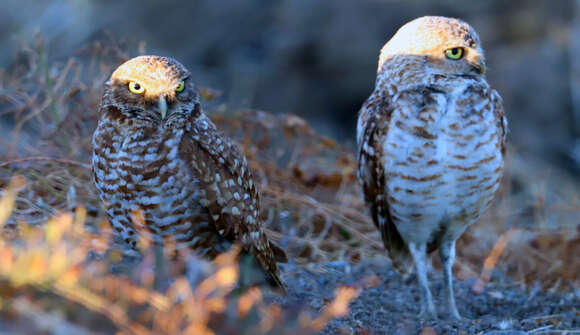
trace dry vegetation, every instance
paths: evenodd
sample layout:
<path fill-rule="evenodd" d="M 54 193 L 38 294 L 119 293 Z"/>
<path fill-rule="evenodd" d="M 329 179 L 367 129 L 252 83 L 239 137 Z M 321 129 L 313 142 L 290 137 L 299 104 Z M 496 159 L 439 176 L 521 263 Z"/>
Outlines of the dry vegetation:
<path fill-rule="evenodd" d="M 0 225 L 4 236 L 0 241 L 0 324 L 9 324 L 18 331 L 61 333 L 70 328 L 74 334 L 87 333 L 89 329 L 107 333 L 115 331 L 138 334 L 183 332 L 195 334 L 228 333 L 306 333 L 319 331 L 331 319 L 348 313 L 348 304 L 365 286 L 337 288 L 337 297 L 317 316 L 303 312 L 282 310 L 278 305 L 264 303 L 259 289 L 239 294 L 230 294 L 237 277 L 237 269 L 232 261 L 234 252 L 222 256 L 208 272 L 203 261 L 193 260 L 205 278 L 192 287 L 184 277 L 177 278 L 164 295 L 152 289 L 152 251 L 143 249 L 144 258 L 130 277 L 110 274 L 109 266 L 118 260 L 118 255 L 110 251 L 111 231 L 100 206 L 90 178 L 90 138 L 97 121 L 96 110 L 103 82 L 115 66 L 131 56 L 124 49 L 143 53 L 143 46 L 128 47 L 111 40 L 96 42 L 62 63 L 50 63 L 39 38 L 36 45 L 23 49 L 13 67 L 0 74 L 0 184 L 2 198 L 0 205 Z M 305 121 L 297 117 L 253 111 L 232 111 L 212 100 L 219 92 L 207 89 L 202 92 L 209 113 L 220 129 L 237 140 L 245 153 L 258 180 L 263 199 L 262 214 L 270 235 L 286 249 L 294 262 L 307 268 L 337 260 L 353 262 L 384 252 L 379 236 L 366 214 L 356 180 L 356 162 L 352 152 L 330 139 L 319 136 Z M 481 222 L 469 229 L 458 243 L 457 274 L 459 278 L 479 277 L 484 283 L 494 267 L 504 271 L 519 285 L 540 284 L 544 289 L 552 290 L 580 286 L 580 240 L 578 236 L 580 201 L 578 192 L 551 194 L 552 188 L 537 189 L 529 174 L 521 173 L 516 151 L 512 150 L 509 173 L 498 201 Z M 475 292 L 482 286 L 476 283 Z"/>

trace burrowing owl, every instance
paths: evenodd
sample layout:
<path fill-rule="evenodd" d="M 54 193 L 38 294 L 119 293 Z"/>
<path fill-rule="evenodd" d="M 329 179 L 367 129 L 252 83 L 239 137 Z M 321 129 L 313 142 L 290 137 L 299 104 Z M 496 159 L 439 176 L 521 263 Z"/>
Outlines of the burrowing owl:
<path fill-rule="evenodd" d="M 283 289 L 276 262 L 285 258 L 284 252 L 269 241 L 259 216 L 259 195 L 245 157 L 233 143 L 216 129 L 215 125 L 201 111 L 198 92 L 187 69 L 174 59 L 154 56 L 141 56 L 129 60 L 116 69 L 106 84 L 99 112 L 100 119 L 93 137 L 93 156 L 92 160 L 94 181 L 116 233 L 134 250 L 138 240 L 137 234 L 161 244 L 167 238 L 173 239 L 179 247 L 189 247 L 200 255 L 211 259 L 230 248 L 233 243 L 241 243 L 245 260 L 250 257 L 268 282 Z M 144 218 L 136 221 L 135 216 Z"/>
<path fill-rule="evenodd" d="M 394 265 L 400 272 L 407 273 L 412 269 L 411 258 L 415 263 L 421 291 L 421 313 L 436 319 L 436 314 L 426 275 L 426 254 L 438 248 L 444 267 L 446 290 L 451 317 L 459 318 L 452 287 L 452 269 L 455 253 L 455 241 L 469 225 L 475 222 L 490 205 L 502 178 L 503 164 L 507 125 L 500 97 L 496 91 L 490 88 L 484 77 L 486 66 L 478 35 L 472 27 L 461 20 L 442 17 L 422 17 L 405 24 L 381 50 L 375 89 L 360 111 L 357 128 L 359 167 L 358 171 L 365 198 L 375 224 L 380 231 L 385 246 Z"/>

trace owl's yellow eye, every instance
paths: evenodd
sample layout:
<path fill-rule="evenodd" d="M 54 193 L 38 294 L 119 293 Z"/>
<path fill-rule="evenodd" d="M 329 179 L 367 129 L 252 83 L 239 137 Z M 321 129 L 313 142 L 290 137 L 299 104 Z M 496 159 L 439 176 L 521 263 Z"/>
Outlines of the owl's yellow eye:
<path fill-rule="evenodd" d="M 128 87 L 130 91 L 131 92 L 135 94 L 140 94 L 144 93 L 145 89 L 145 87 L 136 82 L 133 82 L 133 81 L 129 83 Z"/>
<path fill-rule="evenodd" d="M 453 48 L 445 50 L 445 56 L 450 59 L 453 60 L 458 60 L 462 58 L 464 54 L 464 49 L 460 47 L 456 47 L 454 48 Z"/>
<path fill-rule="evenodd" d="M 176 89 L 177 92 L 181 92 L 183 91 L 185 87 L 185 83 L 183 82 L 184 81 L 180 82 Z"/>

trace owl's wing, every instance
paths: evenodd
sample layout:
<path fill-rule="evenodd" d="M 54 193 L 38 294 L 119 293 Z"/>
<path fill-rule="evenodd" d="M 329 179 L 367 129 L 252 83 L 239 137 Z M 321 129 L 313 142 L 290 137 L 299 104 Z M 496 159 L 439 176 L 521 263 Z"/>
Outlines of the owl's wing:
<path fill-rule="evenodd" d="M 507 118 L 506 118 L 503 106 L 503 100 L 499 94 L 496 90 L 492 90 L 491 96 L 493 104 L 494 112 L 500 133 L 501 143 L 501 151 L 505 156 L 505 149 L 506 151 L 508 129 Z"/>
<path fill-rule="evenodd" d="M 260 209 L 260 199 L 245 157 L 233 142 L 216 129 L 215 125 L 202 113 L 192 124 L 191 135 L 188 142 L 191 147 L 182 151 L 189 152 L 187 156 L 195 173 L 200 179 L 201 204 L 208 209 L 219 234 L 235 243 L 240 243 L 245 251 L 255 256 L 260 264 L 272 278 L 267 278 L 280 288 L 284 287 L 278 276 L 277 261 L 281 262 L 286 261 L 286 256 L 283 250 L 268 240 L 259 217 Z"/>
<path fill-rule="evenodd" d="M 412 269 L 413 262 L 407 246 L 397 229 L 392 219 L 389 209 L 389 196 L 387 192 L 382 154 L 385 137 L 389 129 L 392 109 L 387 100 L 383 98 L 379 99 L 369 98 L 360 111 L 357 128 L 358 156 L 358 177 L 362 187 L 365 201 L 369 207 L 374 224 L 380 232 L 384 245 L 395 268 L 403 274 L 408 274 Z"/>

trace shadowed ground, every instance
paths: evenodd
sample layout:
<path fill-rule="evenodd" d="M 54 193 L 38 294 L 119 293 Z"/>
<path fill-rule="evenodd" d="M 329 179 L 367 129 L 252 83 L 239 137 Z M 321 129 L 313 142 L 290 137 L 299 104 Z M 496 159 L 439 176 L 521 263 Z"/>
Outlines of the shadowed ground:
<path fill-rule="evenodd" d="M 573 330 L 580 331 L 580 299 L 578 290 L 568 289 L 560 293 L 553 292 L 549 293 L 536 288 L 524 288 L 498 271 L 494 272 L 489 283 L 485 284 L 485 291 L 481 294 L 474 293 L 475 279 L 455 282 L 455 289 L 458 308 L 464 320 L 458 321 L 441 319 L 437 321 L 424 321 L 419 318 L 419 295 L 417 279 L 413 276 L 407 280 L 403 280 L 393 269 L 388 259 L 377 258 L 354 264 L 339 262 L 309 267 L 309 271 L 299 267 L 286 266 L 284 278 L 288 286 L 289 297 L 271 297 L 272 301 L 280 302 L 282 307 L 289 307 L 300 304 L 308 306 L 315 313 L 335 297 L 335 287 L 342 285 L 349 285 L 357 287 L 367 287 L 351 305 L 348 317 L 333 320 L 320 334 L 498 334 L 509 335 L 524 334 L 528 331 L 541 334 L 566 333 L 562 330 Z M 440 318 L 446 315 L 445 298 L 443 294 L 443 277 L 441 271 L 430 273 L 429 278 Z"/>

